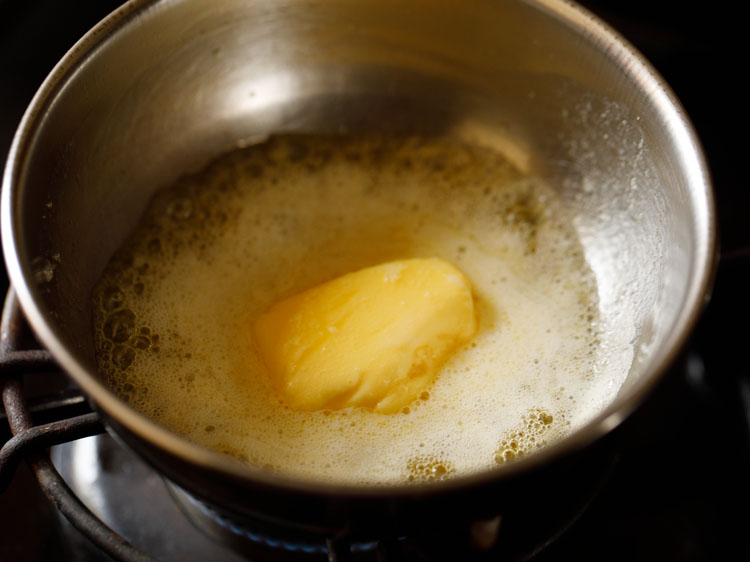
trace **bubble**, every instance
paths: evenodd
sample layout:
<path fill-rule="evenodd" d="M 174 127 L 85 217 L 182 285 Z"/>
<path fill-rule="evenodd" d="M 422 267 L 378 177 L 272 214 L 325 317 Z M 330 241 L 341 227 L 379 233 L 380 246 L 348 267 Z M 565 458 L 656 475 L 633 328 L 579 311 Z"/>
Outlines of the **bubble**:
<path fill-rule="evenodd" d="M 193 214 L 193 202 L 188 198 L 176 198 L 168 204 L 166 211 L 169 216 L 176 221 L 184 221 L 190 219 Z"/>
<path fill-rule="evenodd" d="M 37 282 L 41 284 L 49 283 L 53 280 L 55 265 L 52 261 L 45 257 L 41 256 L 32 259 L 31 265 L 34 277 Z"/>
<path fill-rule="evenodd" d="M 146 350 L 151 347 L 151 339 L 143 335 L 135 335 L 130 340 L 130 345 L 137 349 Z"/>
<path fill-rule="evenodd" d="M 113 364 L 123 371 L 129 368 L 135 359 L 136 353 L 131 347 L 124 345 L 117 345 L 112 349 L 111 356 L 111 360 Z"/>
<path fill-rule="evenodd" d="M 544 410 L 536 408 L 530 410 L 521 417 L 521 422 L 516 429 L 505 435 L 494 454 L 494 461 L 498 464 L 503 464 L 517 460 L 523 457 L 528 453 L 539 448 L 548 442 L 542 436 L 549 434 L 554 418 L 551 414 Z"/>
<path fill-rule="evenodd" d="M 455 466 L 450 462 L 442 459 L 429 456 L 412 458 L 407 461 L 407 472 L 409 481 L 439 481 L 451 477 L 455 472 Z"/>
<path fill-rule="evenodd" d="M 130 338 L 134 331 L 135 327 L 135 316 L 133 312 L 128 309 L 122 309 L 114 312 L 109 315 L 106 320 L 103 327 L 103 335 L 112 342 L 119 343 L 125 342 Z"/>
<path fill-rule="evenodd" d="M 103 310 L 110 311 L 115 310 L 121 307 L 125 301 L 125 295 L 118 287 L 110 287 L 104 291 L 101 299 Z"/>
<path fill-rule="evenodd" d="M 516 452 L 510 449 L 504 449 L 506 450 L 499 451 L 495 453 L 495 461 L 497 464 L 501 464 L 513 461 L 517 459 Z"/>

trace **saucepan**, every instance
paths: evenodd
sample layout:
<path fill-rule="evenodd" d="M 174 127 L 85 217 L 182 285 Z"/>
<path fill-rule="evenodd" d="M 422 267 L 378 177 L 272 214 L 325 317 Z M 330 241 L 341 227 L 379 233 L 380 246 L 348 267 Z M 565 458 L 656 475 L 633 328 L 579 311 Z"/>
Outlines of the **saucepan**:
<path fill-rule="evenodd" d="M 709 292 L 715 243 L 714 216 L 709 174 L 696 136 L 675 95 L 647 62 L 614 31 L 579 6 L 556 0 L 131 0 L 102 21 L 66 54 L 37 92 L 13 141 L 2 187 L 2 238 L 10 277 L 28 321 L 39 338 L 102 415 L 112 433 L 187 492 L 229 513 L 337 534 L 398 533 L 407 527 L 470 514 L 476 519 L 496 515 L 515 501 L 545 506 L 575 477 L 590 474 L 583 459 L 595 457 L 615 430 L 653 390 L 680 352 Z M 477 140 L 546 179 L 569 209 L 597 283 L 600 311 L 633 350 L 627 376 L 614 401 L 565 438 L 515 463 L 434 483 L 370 486 L 315 482 L 271 473 L 200 447 L 158 425 L 117 397 L 96 373 L 91 294 L 109 259 L 132 231 L 154 193 L 185 173 L 197 171 L 223 151 L 278 133 L 367 133 L 452 135 Z"/>

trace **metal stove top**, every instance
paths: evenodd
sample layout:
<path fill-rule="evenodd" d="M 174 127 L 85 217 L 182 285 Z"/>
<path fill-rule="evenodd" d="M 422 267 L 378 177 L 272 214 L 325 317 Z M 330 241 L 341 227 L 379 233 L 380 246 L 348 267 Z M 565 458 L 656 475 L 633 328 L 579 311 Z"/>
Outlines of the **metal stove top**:
<path fill-rule="evenodd" d="M 741 64 L 739 20 L 720 4 L 691 6 L 678 1 L 604 0 L 582 2 L 630 39 L 667 79 L 683 102 L 705 146 L 716 187 L 722 253 L 714 296 L 684 357 L 659 391 L 630 423 L 631 442 L 604 486 L 585 512 L 559 539 L 533 559 L 539 562 L 570 560 L 651 561 L 694 561 L 750 559 L 750 545 L 744 540 L 750 519 L 745 508 L 750 499 L 750 368 L 745 354 L 750 313 L 750 229 L 745 218 L 750 205 L 750 194 L 740 170 L 744 160 L 743 89 L 735 84 Z M 164 560 L 241 559 L 197 533 L 171 499 L 160 477 L 105 436 L 53 448 L 52 457 L 70 484 L 91 507 L 135 544 Z M 4 155 L 23 111 L 42 79 L 75 40 L 121 2 L 117 0 L 0 0 L 0 154 Z M 52 560 L 86 562 L 112 560 L 94 548 L 57 513 L 42 493 L 29 468 L 22 465 L 8 490 L 0 496 L 0 561 L 34 562 Z M 7 438 L 6 422 L 0 420 L 0 442 Z M 55 379 L 44 379 L 39 385 L 67 385 Z M 103 501 L 102 490 L 112 495 L 113 501 Z M 0 273 L 2 293 L 8 281 Z"/>

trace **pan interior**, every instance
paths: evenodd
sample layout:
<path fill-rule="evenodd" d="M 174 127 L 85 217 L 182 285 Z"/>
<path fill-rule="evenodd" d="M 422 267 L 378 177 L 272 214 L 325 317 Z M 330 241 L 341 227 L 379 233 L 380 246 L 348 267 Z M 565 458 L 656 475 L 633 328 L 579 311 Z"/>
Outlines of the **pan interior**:
<path fill-rule="evenodd" d="M 597 284 L 602 331 L 614 335 L 611 353 L 632 353 L 621 401 L 656 377 L 655 371 L 680 341 L 688 310 L 695 307 L 696 278 L 705 261 L 707 206 L 702 174 L 694 174 L 697 158 L 688 132 L 655 79 L 625 48 L 604 37 L 600 28 L 576 10 L 558 7 L 556 12 L 516 2 L 466 2 L 405 5 L 401 2 L 225 2 L 139 2 L 86 38 L 50 79 L 29 115 L 5 184 L 4 240 L 15 286 L 26 285 L 21 298 L 33 324 L 54 350 L 65 349 L 72 376 L 108 411 L 117 403 L 96 374 L 91 294 L 109 259 L 128 237 L 155 193 L 184 174 L 198 171 L 222 152 L 282 133 L 441 135 L 500 152 L 518 168 L 541 178 L 557 192 L 578 234 Z"/>

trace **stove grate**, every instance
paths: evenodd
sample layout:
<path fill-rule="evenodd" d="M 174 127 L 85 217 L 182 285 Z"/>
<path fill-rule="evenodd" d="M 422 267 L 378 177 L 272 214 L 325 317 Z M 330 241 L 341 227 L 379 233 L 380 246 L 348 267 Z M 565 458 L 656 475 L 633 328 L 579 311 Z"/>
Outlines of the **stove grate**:
<path fill-rule="evenodd" d="M 8 483 L 22 457 L 28 461 L 46 496 L 54 505 L 77 529 L 100 549 L 121 562 L 155 562 L 153 558 L 142 552 L 99 520 L 73 493 L 54 467 L 46 450 L 49 446 L 101 433 L 105 430 L 97 414 L 93 413 L 55 421 L 41 426 L 35 426 L 24 397 L 21 376 L 44 370 L 57 369 L 49 352 L 41 350 L 23 350 L 19 349 L 25 322 L 13 289 L 9 289 L 3 309 L 0 340 L 0 389 L 9 427 L 13 436 L 0 450 L 0 486 L 5 478 Z"/>

